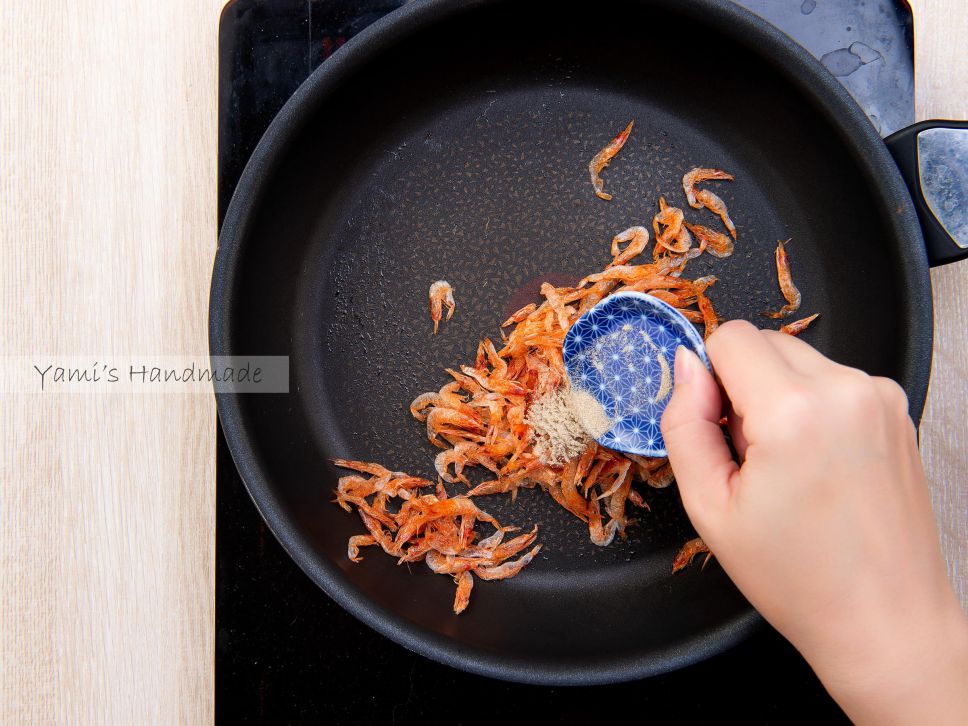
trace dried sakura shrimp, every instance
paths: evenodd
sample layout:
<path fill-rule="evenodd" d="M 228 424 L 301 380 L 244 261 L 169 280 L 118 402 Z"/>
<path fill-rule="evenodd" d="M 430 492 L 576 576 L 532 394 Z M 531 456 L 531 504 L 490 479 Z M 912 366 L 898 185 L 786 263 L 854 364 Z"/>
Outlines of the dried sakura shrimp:
<path fill-rule="evenodd" d="M 701 538 L 695 538 L 685 543 L 674 559 L 672 569 L 673 574 L 690 565 L 697 555 L 703 553 L 708 553 L 703 563 L 703 567 L 713 555 Z"/>
<path fill-rule="evenodd" d="M 431 284 L 429 291 L 429 303 L 431 318 L 434 324 L 434 328 L 433 333 L 437 335 L 439 323 L 443 314 L 443 307 L 447 308 L 446 320 L 449 321 L 453 316 L 456 306 L 451 285 L 447 281 L 439 280 Z"/>
<path fill-rule="evenodd" d="M 387 554 L 398 558 L 398 564 L 423 561 L 436 573 L 451 575 L 457 586 L 453 609 L 458 614 L 468 606 L 474 575 L 486 580 L 502 579 L 514 576 L 540 551 L 541 545 L 532 546 L 537 536 L 537 528 L 504 542 L 506 533 L 516 531 L 517 527 L 503 527 L 466 496 L 449 497 L 439 482 L 433 494 L 420 494 L 419 490 L 433 486 L 431 481 L 399 472 L 393 472 L 377 464 L 336 458 L 334 465 L 360 472 L 339 478 L 335 501 L 346 511 L 356 508 L 369 534 L 350 537 L 347 550 L 348 558 L 355 563 L 361 560 L 360 548 L 378 544 Z M 475 543 L 477 521 L 486 522 L 496 530 L 493 534 Z M 529 550 L 516 559 L 511 559 L 525 550 Z M 395 512 L 387 507 L 392 501 Z"/>
<path fill-rule="evenodd" d="M 797 311 L 801 303 L 801 294 L 793 283 L 789 260 L 785 247 L 790 240 L 778 242 L 775 256 L 778 282 L 787 304 L 777 311 L 763 313 L 768 317 L 776 319 L 782 319 Z"/>
<path fill-rule="evenodd" d="M 695 186 L 699 183 L 709 180 L 727 180 L 731 181 L 735 178 L 730 174 L 722 170 L 696 167 L 687 172 L 682 179 L 682 186 L 687 199 L 688 204 L 695 209 L 699 209 L 703 206 L 697 198 L 697 193 Z"/>
<path fill-rule="evenodd" d="M 819 312 L 812 315 L 784 325 L 778 331 L 795 337 L 808 328 L 811 323 L 819 316 Z"/>
<path fill-rule="evenodd" d="M 631 120 L 628 125 L 599 152 L 592 158 L 588 167 L 592 185 L 596 195 L 603 200 L 611 200 L 612 196 L 604 191 L 604 184 L 601 178 L 600 173 L 618 153 L 624 145 L 630 134 L 635 120 Z"/>
<path fill-rule="evenodd" d="M 349 538 L 347 556 L 358 562 L 361 548 L 377 545 L 402 563 L 423 560 L 434 572 L 453 576 L 456 584 L 455 613 L 466 609 L 476 577 L 487 580 L 514 577 L 539 552 L 536 527 L 505 542 L 505 534 L 517 528 L 503 527 L 474 504 L 473 497 L 507 493 L 514 499 L 519 489 L 539 487 L 588 527 L 591 542 L 606 547 L 634 522 L 627 505 L 647 511 L 649 507 L 633 482 L 664 489 L 674 478 L 668 459 L 627 455 L 605 448 L 589 438 L 582 451 L 562 464 L 551 464 L 539 455 L 528 409 L 535 403 L 568 388 L 562 350 L 565 333 L 577 319 L 607 296 L 624 291 L 648 293 L 676 308 L 691 322 L 703 325 L 707 338 L 720 323 L 707 291 L 717 280 L 712 275 L 690 280 L 681 277 L 688 262 L 707 250 L 717 258 L 733 253 L 733 240 L 725 234 L 685 220 L 684 212 L 659 199 L 660 209 L 652 221 L 656 240 L 651 263 L 631 264 L 648 247 L 649 231 L 636 225 L 613 237 L 610 263 L 601 271 L 587 276 L 572 287 L 541 286 L 542 302 L 529 303 L 503 321 L 500 349 L 487 337 L 480 341 L 473 364 L 445 370 L 450 378 L 439 390 L 420 394 L 410 405 L 411 415 L 426 427 L 427 440 L 440 450 L 433 461 L 438 477 L 435 494 L 420 494 L 432 482 L 366 462 L 335 460 L 336 465 L 359 472 L 340 478 L 335 501 L 347 511 L 357 510 L 368 532 Z M 695 168 L 682 177 L 688 205 L 719 213 L 734 240 L 737 234 L 721 199 L 694 186 L 702 181 L 734 179 L 721 170 Z M 596 194 L 607 200 L 599 172 L 621 148 L 633 127 L 631 123 L 588 165 Z M 793 285 L 782 241 L 776 254 L 779 283 L 789 304 L 775 317 L 784 317 L 799 307 L 799 293 Z M 431 313 L 436 330 L 445 304 L 452 315 L 454 303 L 449 284 L 440 280 L 430 288 Z M 698 538 L 687 542 L 672 563 L 675 573 L 709 548 Z M 815 319 L 816 315 L 785 325 L 781 331 L 795 336 Z M 496 531 L 478 542 L 474 526 L 477 521 L 489 523 Z M 443 483 L 467 488 L 466 494 L 449 498 Z M 471 469 L 481 474 L 476 484 L 467 476 Z"/>
<path fill-rule="evenodd" d="M 703 168 L 693 168 L 683 176 L 682 185 L 688 204 L 695 209 L 706 208 L 719 216 L 735 241 L 737 235 L 735 227 L 729 215 L 725 202 L 715 194 L 708 190 L 698 190 L 694 187 L 699 183 L 708 180 L 734 180 L 734 176 L 722 170 Z"/>
<path fill-rule="evenodd" d="M 590 440 L 582 453 L 559 467 L 543 461 L 536 451 L 534 433 L 528 422 L 529 407 L 537 400 L 568 385 L 561 351 L 565 333 L 579 316 L 607 295 L 632 290 L 651 293 L 713 327 L 719 323 L 706 294 L 715 277 L 686 280 L 680 276 L 691 254 L 668 254 L 649 264 L 629 265 L 631 257 L 644 251 L 648 231 L 634 227 L 616 236 L 612 246 L 613 262 L 601 272 L 586 277 L 573 287 L 541 286 L 542 304 L 530 303 L 505 321 L 504 327 L 515 326 L 499 350 L 489 338 L 482 339 L 473 364 L 446 371 L 452 379 L 438 391 L 421 394 L 411 403 L 411 414 L 427 427 L 427 440 L 444 450 L 436 456 L 436 470 L 443 481 L 471 486 L 468 497 L 507 493 L 514 497 L 520 488 L 542 487 L 559 505 L 587 524 L 591 541 L 605 547 L 634 521 L 627 506 L 644 507 L 644 499 L 631 487 L 635 480 L 660 489 L 673 480 L 668 460 L 628 456 L 605 448 Z M 485 472 L 484 480 L 472 487 L 466 474 L 472 469 Z"/>
<path fill-rule="evenodd" d="M 649 241 L 649 231 L 642 226 L 633 226 L 615 236 L 612 241 L 611 253 L 614 259 L 609 266 L 622 265 L 629 261 L 645 250 Z M 620 244 L 628 243 L 624 250 L 620 250 Z"/>
<path fill-rule="evenodd" d="M 653 254 L 655 259 L 667 252 L 682 254 L 688 251 L 692 244 L 692 237 L 689 230 L 684 224 L 684 215 L 682 210 L 668 205 L 664 198 L 660 196 L 659 201 L 660 211 L 653 217 L 653 228 L 656 238 L 656 243 Z"/>
<path fill-rule="evenodd" d="M 720 258 L 724 258 L 729 256 L 733 253 L 734 247 L 734 242 L 728 235 L 705 226 L 696 224 L 685 223 L 686 226 L 699 241 L 699 248 L 701 252 L 706 250 L 715 257 Z"/>

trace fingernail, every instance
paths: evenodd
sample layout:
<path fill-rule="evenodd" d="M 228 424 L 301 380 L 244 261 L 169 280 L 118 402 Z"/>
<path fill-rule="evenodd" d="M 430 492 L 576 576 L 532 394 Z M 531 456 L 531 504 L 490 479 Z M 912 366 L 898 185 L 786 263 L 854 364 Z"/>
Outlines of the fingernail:
<path fill-rule="evenodd" d="M 694 355 L 685 346 L 681 345 L 677 347 L 674 364 L 674 371 L 675 385 L 687 384 L 692 376 L 693 372 L 693 363 Z"/>

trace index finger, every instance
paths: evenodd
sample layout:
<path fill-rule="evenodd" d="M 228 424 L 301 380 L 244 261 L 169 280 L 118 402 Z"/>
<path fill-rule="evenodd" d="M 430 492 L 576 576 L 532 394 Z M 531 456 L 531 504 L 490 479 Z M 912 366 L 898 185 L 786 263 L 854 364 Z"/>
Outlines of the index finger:
<path fill-rule="evenodd" d="M 777 394 L 788 387 L 795 375 L 784 358 L 763 332 L 748 322 L 741 320 L 725 322 L 710 337 L 706 344 L 707 352 L 716 375 L 737 414 L 742 417 L 753 406 L 774 400 Z"/>

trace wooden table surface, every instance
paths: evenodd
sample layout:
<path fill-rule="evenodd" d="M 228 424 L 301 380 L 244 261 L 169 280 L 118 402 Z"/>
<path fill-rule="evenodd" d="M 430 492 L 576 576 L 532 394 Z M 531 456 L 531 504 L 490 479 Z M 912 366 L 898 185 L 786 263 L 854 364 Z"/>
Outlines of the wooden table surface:
<path fill-rule="evenodd" d="M 205 354 L 208 287 L 216 240 L 216 66 L 219 0 L 170 0 L 160 3 L 133 3 L 127 0 L 76 0 L 70 3 L 5 0 L 0 6 L 0 348 L 1 355 Z M 214 569 L 214 406 L 210 395 L 15 394 L 3 396 L 0 435 L 0 722 L 205 723 L 213 719 Z M 931 272 L 936 303 L 934 373 L 922 427 L 922 448 L 949 568 L 963 603 L 968 607 L 968 324 L 968 267 L 968 261 Z M 963 0 L 915 0 L 918 117 L 968 118 L 968 12 Z"/>

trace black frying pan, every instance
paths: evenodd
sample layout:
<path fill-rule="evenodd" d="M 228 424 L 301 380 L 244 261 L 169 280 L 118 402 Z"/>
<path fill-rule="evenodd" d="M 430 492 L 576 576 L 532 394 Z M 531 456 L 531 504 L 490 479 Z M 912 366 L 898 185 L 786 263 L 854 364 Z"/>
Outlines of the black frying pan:
<path fill-rule="evenodd" d="M 721 315 L 767 324 L 758 312 L 781 303 L 772 260 L 776 239 L 787 238 L 805 313 L 823 314 L 804 338 L 834 359 L 902 382 L 916 419 L 923 408 L 931 355 L 932 308 L 925 246 L 909 193 L 885 145 L 840 84 L 798 46 L 750 13 L 718 0 L 569 3 L 513 0 L 442 1 L 410 5 L 357 36 L 309 78 L 275 119 L 248 164 L 224 221 L 210 298 L 212 354 L 291 356 L 290 394 L 218 395 L 220 419 L 241 475 L 267 523 L 294 559 L 329 595 L 369 625 L 416 652 L 473 672 L 532 683 L 589 684 L 637 678 L 682 666 L 727 648 L 758 626 L 758 616 L 717 565 L 670 575 L 671 557 L 691 532 L 674 488 L 643 492 L 652 508 L 624 540 L 601 550 L 588 541 L 586 528 L 540 491 L 523 491 L 514 505 L 505 497 L 488 497 L 480 505 L 509 524 L 541 524 L 542 555 L 514 580 L 478 584 L 465 614 L 452 615 L 453 583 L 419 565 L 407 568 L 371 548 L 360 565 L 346 560 L 346 538 L 362 531 L 360 520 L 330 503 L 338 472 L 326 462 L 335 455 L 374 461 L 429 477 L 435 452 L 406 410 L 414 395 L 443 385 L 443 367 L 472 360 L 478 339 L 535 294 L 542 279 L 566 285 L 607 264 L 610 236 L 632 224 L 649 224 L 661 192 L 682 206 L 680 176 L 697 163 L 728 169 L 737 181 L 717 185 L 740 231 L 735 255 L 723 261 L 704 256 L 687 268 L 688 277 L 714 272 L 720 280 L 711 293 Z M 595 198 L 585 170 L 591 156 L 634 117 L 633 137 L 604 175 L 611 203 Z M 440 277 L 454 284 L 457 315 L 431 338 L 426 297 L 429 284 Z"/>

